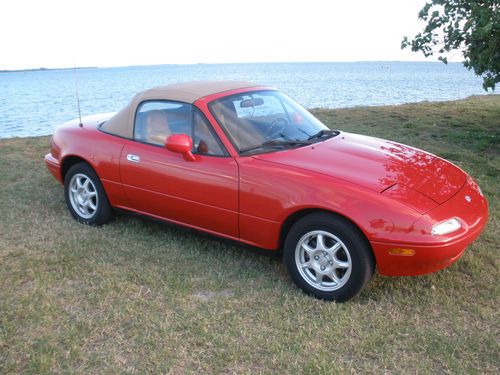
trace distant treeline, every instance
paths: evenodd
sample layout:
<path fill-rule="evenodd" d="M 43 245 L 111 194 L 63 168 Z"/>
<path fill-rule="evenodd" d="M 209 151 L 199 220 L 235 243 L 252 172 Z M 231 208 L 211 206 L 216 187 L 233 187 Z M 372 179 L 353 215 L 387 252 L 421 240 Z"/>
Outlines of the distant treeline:
<path fill-rule="evenodd" d="M 78 69 L 76 70 L 89 69 L 96 69 L 99 67 L 86 67 L 66 68 L 47 68 L 42 67 L 38 68 L 27 69 L 13 70 L 0 70 L 0 73 L 7 73 L 24 72 L 43 71 L 63 70 L 71 70 Z"/>

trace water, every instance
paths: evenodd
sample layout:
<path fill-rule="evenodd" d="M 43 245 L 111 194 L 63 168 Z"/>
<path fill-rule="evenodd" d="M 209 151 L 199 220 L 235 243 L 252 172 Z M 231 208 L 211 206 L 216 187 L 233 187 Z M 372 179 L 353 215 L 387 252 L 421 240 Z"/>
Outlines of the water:
<path fill-rule="evenodd" d="M 356 63 L 282 63 L 171 65 L 77 70 L 82 115 L 87 115 L 96 113 L 117 111 L 125 105 L 136 92 L 158 85 L 195 80 L 244 80 L 278 87 L 307 108 L 335 108 L 365 105 L 376 105 L 399 104 L 409 102 L 451 100 L 484 93 L 482 89 L 482 80 L 458 63 L 443 64 L 439 63 L 383 62 L 360 62 Z M 78 116 L 75 92 L 75 76 L 73 70 L 0 73 L 0 138 L 44 135 L 52 133 L 57 125 Z"/>

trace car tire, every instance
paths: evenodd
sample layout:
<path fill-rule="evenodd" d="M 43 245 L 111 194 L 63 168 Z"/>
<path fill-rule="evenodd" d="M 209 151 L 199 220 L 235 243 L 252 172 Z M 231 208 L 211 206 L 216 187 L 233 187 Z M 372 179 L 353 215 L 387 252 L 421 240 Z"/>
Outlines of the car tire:
<path fill-rule="evenodd" d="M 306 293 L 320 299 L 344 302 L 358 295 L 372 278 L 375 268 L 375 260 L 370 246 L 363 234 L 357 227 L 347 220 L 337 215 L 326 213 L 313 213 L 302 218 L 293 225 L 286 236 L 283 252 L 284 261 L 295 284 Z"/>
<path fill-rule="evenodd" d="M 98 226 L 109 222 L 113 217 L 113 212 L 101 182 L 97 175 L 91 166 L 85 162 L 81 162 L 72 166 L 68 171 L 64 179 L 65 197 L 66 203 L 71 214 L 77 221 L 84 224 Z"/>

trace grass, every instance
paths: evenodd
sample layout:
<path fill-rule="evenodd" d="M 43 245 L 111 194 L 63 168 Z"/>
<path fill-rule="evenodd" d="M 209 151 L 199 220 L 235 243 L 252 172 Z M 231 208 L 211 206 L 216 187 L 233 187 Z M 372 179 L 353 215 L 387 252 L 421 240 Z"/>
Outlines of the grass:
<path fill-rule="evenodd" d="M 428 150 L 455 162 L 475 177 L 489 199 L 491 216 L 488 228 L 459 261 L 446 270 L 428 276 L 391 278 L 376 275 L 362 295 L 346 304 L 327 303 L 306 296 L 293 285 L 279 259 L 258 254 L 236 245 L 135 216 L 119 215 L 113 223 L 96 229 L 77 224 L 66 210 L 62 188 L 46 171 L 42 158 L 49 148 L 49 137 L 0 140 L 0 373 L 221 373 L 437 373 L 500 373 L 499 263 L 497 253 L 500 246 L 499 176 L 500 168 L 500 96 L 481 96 L 459 101 L 331 110 L 315 110 L 315 114 L 331 127 L 395 140 Z"/>

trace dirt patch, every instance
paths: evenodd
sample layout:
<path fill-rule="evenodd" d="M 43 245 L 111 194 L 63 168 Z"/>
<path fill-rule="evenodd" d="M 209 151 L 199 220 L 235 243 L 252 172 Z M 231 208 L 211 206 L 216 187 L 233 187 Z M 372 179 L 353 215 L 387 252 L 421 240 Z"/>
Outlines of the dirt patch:
<path fill-rule="evenodd" d="M 222 297 L 220 298 L 225 298 L 234 296 L 234 292 L 228 289 L 223 289 L 225 290 L 217 291 L 198 291 L 193 294 L 193 296 L 203 301 L 207 301 L 212 300 L 212 299 Z"/>

